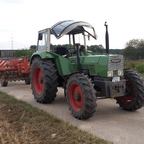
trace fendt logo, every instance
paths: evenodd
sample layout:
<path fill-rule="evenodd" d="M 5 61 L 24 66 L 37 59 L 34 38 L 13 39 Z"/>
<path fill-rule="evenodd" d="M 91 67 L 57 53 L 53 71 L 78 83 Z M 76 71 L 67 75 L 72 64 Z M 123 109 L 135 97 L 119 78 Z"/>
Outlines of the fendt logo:
<path fill-rule="evenodd" d="M 121 61 L 121 59 L 111 59 L 111 62 L 114 63 L 120 63 Z"/>

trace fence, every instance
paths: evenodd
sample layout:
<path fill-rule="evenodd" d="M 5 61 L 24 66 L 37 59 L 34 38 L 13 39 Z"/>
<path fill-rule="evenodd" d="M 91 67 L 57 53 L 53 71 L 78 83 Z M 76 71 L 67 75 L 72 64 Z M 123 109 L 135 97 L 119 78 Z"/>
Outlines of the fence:
<path fill-rule="evenodd" d="M 0 58 L 9 57 L 13 57 L 14 55 L 17 50 L 0 50 Z"/>

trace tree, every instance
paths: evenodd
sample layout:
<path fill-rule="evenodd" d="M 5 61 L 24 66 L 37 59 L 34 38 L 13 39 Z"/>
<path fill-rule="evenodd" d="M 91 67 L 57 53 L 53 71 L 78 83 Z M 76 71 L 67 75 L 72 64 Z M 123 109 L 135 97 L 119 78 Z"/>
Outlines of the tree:
<path fill-rule="evenodd" d="M 92 45 L 89 47 L 89 51 L 90 49 L 93 53 L 98 54 L 103 54 L 104 53 L 104 49 L 102 45 Z"/>
<path fill-rule="evenodd" d="M 109 52 L 111 54 L 120 54 L 121 50 L 122 49 L 110 49 Z"/>
<path fill-rule="evenodd" d="M 37 46 L 35 45 L 31 45 L 30 48 L 30 50 L 36 50 Z"/>
<path fill-rule="evenodd" d="M 129 41 L 128 41 L 125 46 L 126 46 L 125 49 L 124 48 L 121 52 L 121 54 L 125 55 L 123 56 L 129 59 L 140 59 L 144 58 L 144 39 L 133 39 Z"/>
<path fill-rule="evenodd" d="M 124 56 L 125 57 L 129 59 L 136 59 L 136 54 L 135 56 L 136 52 L 136 49 L 133 47 L 128 47 L 124 49 L 121 51 L 122 56 L 123 54 Z"/>
<path fill-rule="evenodd" d="M 129 41 L 128 41 L 125 46 L 126 48 L 129 47 L 133 47 L 137 49 L 138 48 L 143 48 L 144 46 L 144 39 L 133 39 Z"/>
<path fill-rule="evenodd" d="M 14 55 L 14 57 L 21 57 L 28 56 L 30 60 L 31 55 L 33 54 L 34 50 L 23 49 L 21 50 L 17 50 Z"/>

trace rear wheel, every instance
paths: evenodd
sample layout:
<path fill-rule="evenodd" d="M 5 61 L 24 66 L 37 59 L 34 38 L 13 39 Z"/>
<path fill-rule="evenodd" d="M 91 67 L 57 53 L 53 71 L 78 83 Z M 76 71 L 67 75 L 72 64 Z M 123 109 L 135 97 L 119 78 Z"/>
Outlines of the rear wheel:
<path fill-rule="evenodd" d="M 51 60 L 34 59 L 32 63 L 31 70 L 31 85 L 32 91 L 34 95 L 34 98 L 38 101 L 36 102 L 45 103 L 51 103 L 55 99 L 57 91 L 57 76 L 55 66 L 52 62 Z"/>
<path fill-rule="evenodd" d="M 8 81 L 4 80 L 6 79 L 1 79 L 1 85 L 2 87 L 6 87 L 8 85 Z"/>
<path fill-rule="evenodd" d="M 30 78 L 26 78 L 25 81 L 26 86 L 27 85 L 30 84 Z"/>
<path fill-rule="evenodd" d="M 6 87 L 8 85 L 8 81 L 6 80 L 5 76 L 2 76 L 1 79 L 1 85 L 2 87 Z"/>
<path fill-rule="evenodd" d="M 66 87 L 66 96 L 67 102 L 69 106 L 70 112 L 71 110 L 72 115 L 78 119 L 87 119 L 93 116 L 94 111 L 95 113 L 96 103 L 96 92 L 93 87 L 93 85 L 91 81 L 86 75 L 80 74 L 75 74 L 69 77 Z"/>
<path fill-rule="evenodd" d="M 120 106 L 121 107 L 125 110 L 132 111 L 134 111 L 142 107 L 143 105 L 144 96 L 144 92 L 143 83 L 139 75 L 136 73 L 132 71 L 128 70 L 126 70 L 124 76 L 124 77 L 126 80 L 126 91 L 127 95 L 125 96 L 116 98 L 117 102 Z"/>

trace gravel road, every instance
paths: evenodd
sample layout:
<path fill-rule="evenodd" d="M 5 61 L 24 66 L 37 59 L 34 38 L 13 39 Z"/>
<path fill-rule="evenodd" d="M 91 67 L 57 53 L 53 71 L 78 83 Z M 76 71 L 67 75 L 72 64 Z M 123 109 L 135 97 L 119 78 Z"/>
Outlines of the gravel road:
<path fill-rule="evenodd" d="M 144 144 L 144 107 L 137 111 L 133 112 L 128 112 L 120 109 L 118 105 L 116 104 L 115 100 L 107 99 L 98 100 L 97 103 L 97 108 L 95 113 L 93 117 L 87 120 L 82 121 L 78 120 L 73 117 L 68 109 L 67 102 L 66 104 L 66 100 L 64 97 L 63 89 L 59 88 L 58 91 L 56 100 L 51 104 L 40 104 L 35 101 L 32 94 L 30 87 L 30 85 L 25 85 L 24 82 L 20 81 L 21 82 L 10 82 L 7 87 L 1 87 L 0 85 L 0 91 L 2 91 L 14 96 L 16 98 L 24 101 L 49 113 L 52 114 L 58 118 L 70 123 L 75 126 L 76 126 L 80 129 L 88 132 L 101 138 L 106 140 L 111 141 L 115 144 Z"/>

